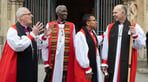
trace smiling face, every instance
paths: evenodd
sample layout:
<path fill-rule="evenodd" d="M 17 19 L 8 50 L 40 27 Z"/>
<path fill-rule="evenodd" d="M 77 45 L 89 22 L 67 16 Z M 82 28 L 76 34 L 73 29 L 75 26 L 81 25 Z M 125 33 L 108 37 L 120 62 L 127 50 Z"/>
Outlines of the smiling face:
<path fill-rule="evenodd" d="M 58 20 L 65 21 L 66 20 L 68 15 L 68 11 L 67 8 L 63 7 L 60 7 L 59 11 L 57 12 Z"/>
<path fill-rule="evenodd" d="M 119 23 L 123 23 L 125 21 L 126 17 L 125 11 L 122 9 L 123 5 L 118 5 L 114 7 L 113 12 L 113 16 L 115 20 L 121 22 Z"/>
<path fill-rule="evenodd" d="M 96 29 L 97 25 L 97 22 L 94 16 L 90 16 L 89 20 L 87 22 L 87 26 L 91 29 Z"/>
<path fill-rule="evenodd" d="M 24 14 L 21 15 L 19 19 L 20 19 L 20 22 L 27 26 L 31 24 L 32 24 L 32 18 L 33 16 L 30 11 L 26 8 L 24 11 Z"/>

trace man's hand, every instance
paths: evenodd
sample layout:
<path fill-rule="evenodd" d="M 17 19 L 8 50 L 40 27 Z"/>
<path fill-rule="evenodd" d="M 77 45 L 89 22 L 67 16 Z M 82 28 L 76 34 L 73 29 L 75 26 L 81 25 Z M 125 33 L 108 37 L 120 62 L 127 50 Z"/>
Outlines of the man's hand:
<path fill-rule="evenodd" d="M 49 71 L 49 67 L 46 67 L 45 70 L 46 73 L 50 72 Z"/>
<path fill-rule="evenodd" d="M 101 68 L 104 75 L 107 80 L 109 77 L 109 75 L 107 71 L 107 67 L 106 66 L 102 66 Z"/>
<path fill-rule="evenodd" d="M 102 68 L 101 66 L 102 72 L 107 71 L 107 67 L 106 66 L 102 66 Z"/>
<path fill-rule="evenodd" d="M 92 78 L 93 72 L 86 74 L 86 78 L 89 80 L 93 79 Z"/>
<path fill-rule="evenodd" d="M 43 23 L 37 22 L 36 25 L 33 26 L 32 32 L 34 35 L 38 35 L 40 32 L 44 31 L 43 27 Z"/>
<path fill-rule="evenodd" d="M 45 36 L 49 36 L 51 33 L 53 28 L 52 24 L 51 26 L 50 24 L 48 28 L 45 28 L 44 35 Z"/>
<path fill-rule="evenodd" d="M 135 30 L 134 26 L 129 26 L 131 34 L 131 35 L 136 34 L 136 28 Z"/>

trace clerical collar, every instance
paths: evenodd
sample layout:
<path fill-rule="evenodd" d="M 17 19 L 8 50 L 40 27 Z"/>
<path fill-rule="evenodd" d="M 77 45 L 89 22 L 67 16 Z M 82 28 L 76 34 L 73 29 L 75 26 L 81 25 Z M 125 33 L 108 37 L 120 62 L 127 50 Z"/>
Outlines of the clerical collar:
<path fill-rule="evenodd" d="M 27 26 L 20 24 L 24 29 L 27 29 L 28 26 Z"/>
<path fill-rule="evenodd" d="M 23 25 L 21 25 L 23 28 L 25 32 L 29 32 L 28 27 Z"/>
<path fill-rule="evenodd" d="M 65 21 L 57 21 L 59 25 L 60 24 L 65 24 Z"/>

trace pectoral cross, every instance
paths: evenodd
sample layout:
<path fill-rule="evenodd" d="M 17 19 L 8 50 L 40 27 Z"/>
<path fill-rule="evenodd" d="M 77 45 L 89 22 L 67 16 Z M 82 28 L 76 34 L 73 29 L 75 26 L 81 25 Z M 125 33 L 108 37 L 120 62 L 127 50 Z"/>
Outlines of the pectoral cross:
<path fill-rule="evenodd" d="M 64 32 L 61 28 L 61 31 L 60 42 L 62 42 L 62 39 L 64 35 Z"/>
<path fill-rule="evenodd" d="M 64 34 L 63 30 L 61 30 L 62 36 L 64 36 Z"/>

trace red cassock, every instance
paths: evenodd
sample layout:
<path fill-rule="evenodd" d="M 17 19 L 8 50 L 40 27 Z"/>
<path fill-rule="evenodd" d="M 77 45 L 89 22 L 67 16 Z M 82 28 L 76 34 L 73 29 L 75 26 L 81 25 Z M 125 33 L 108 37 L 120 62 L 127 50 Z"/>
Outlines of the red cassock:
<path fill-rule="evenodd" d="M 85 78 L 86 76 L 85 70 L 81 67 L 80 66 L 77 60 L 76 59 L 75 57 L 74 67 L 75 71 L 74 75 L 75 79 L 75 82 L 91 82 L 91 80 L 88 80 Z"/>
<path fill-rule="evenodd" d="M 17 53 L 13 50 L 12 49 L 8 44 L 7 41 L 6 41 L 3 52 L 2 53 L 2 57 L 0 63 L 0 82 L 16 82 L 16 77 L 17 73 L 16 75 L 17 71 Z"/>

